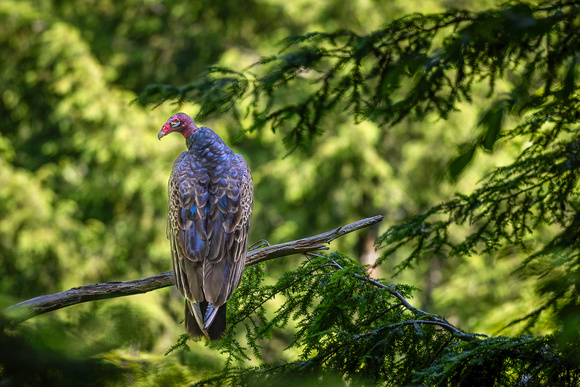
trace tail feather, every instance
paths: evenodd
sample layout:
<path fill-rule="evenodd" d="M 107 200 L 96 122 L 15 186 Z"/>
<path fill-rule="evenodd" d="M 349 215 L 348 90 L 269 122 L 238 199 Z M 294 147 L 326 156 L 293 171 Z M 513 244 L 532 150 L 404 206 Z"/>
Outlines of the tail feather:
<path fill-rule="evenodd" d="M 194 304 L 186 300 L 185 311 L 185 327 L 188 334 L 193 338 L 205 337 L 209 341 L 214 341 L 219 340 L 223 337 L 226 327 L 226 305 L 225 303 L 212 312 L 213 321 L 209 323 L 209 327 L 206 328 L 202 325 L 208 325 L 208 321 L 199 323 L 194 314 L 194 310 L 191 309 L 197 307 L 201 310 L 201 315 L 205 316 L 208 308 L 208 304 L 206 301 Z"/>
<path fill-rule="evenodd" d="M 190 302 L 186 300 L 185 307 L 185 326 L 186 330 L 190 337 L 194 339 L 204 337 L 204 332 L 200 328 L 190 308 Z"/>
<path fill-rule="evenodd" d="M 216 313 L 213 321 L 209 327 L 208 332 L 209 336 L 212 341 L 219 340 L 224 336 L 226 328 L 226 303 L 225 303 L 219 307 Z"/>

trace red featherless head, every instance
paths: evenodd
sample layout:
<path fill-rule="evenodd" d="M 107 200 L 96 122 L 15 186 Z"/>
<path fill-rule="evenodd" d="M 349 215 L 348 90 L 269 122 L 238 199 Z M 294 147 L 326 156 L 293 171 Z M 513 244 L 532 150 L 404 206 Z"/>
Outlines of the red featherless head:
<path fill-rule="evenodd" d="M 177 132 L 181 134 L 187 139 L 193 132 L 195 132 L 198 128 L 190 117 L 184 113 L 177 113 L 169 118 L 169 120 L 163 125 L 161 130 L 158 134 L 158 138 L 159 140 L 166 135 L 172 132 Z"/>

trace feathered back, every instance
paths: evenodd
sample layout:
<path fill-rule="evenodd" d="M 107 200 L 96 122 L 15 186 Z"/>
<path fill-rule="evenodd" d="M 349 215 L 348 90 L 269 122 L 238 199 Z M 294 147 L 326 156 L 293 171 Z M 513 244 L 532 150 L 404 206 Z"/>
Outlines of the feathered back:
<path fill-rule="evenodd" d="M 225 329 L 225 304 L 239 284 L 245 265 L 248 235 L 253 203 L 253 184 L 250 170 L 243 157 L 232 152 L 216 133 L 202 126 L 187 138 L 188 151 L 181 154 L 174 164 L 169 182 L 168 228 L 167 232 L 171 245 L 174 275 L 177 288 L 189 302 L 186 306 L 186 327 L 191 336 L 205 335 L 208 339 L 219 339 Z"/>

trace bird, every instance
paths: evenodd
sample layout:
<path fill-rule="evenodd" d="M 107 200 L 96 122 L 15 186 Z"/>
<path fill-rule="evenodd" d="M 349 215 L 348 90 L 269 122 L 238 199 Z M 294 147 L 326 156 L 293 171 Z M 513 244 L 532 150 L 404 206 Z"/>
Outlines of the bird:
<path fill-rule="evenodd" d="M 180 154 L 174 163 L 168 183 L 168 204 L 167 237 L 170 241 L 173 272 L 176 286 L 185 300 L 185 328 L 190 337 L 195 339 L 204 337 L 209 341 L 221 340 L 226 328 L 226 304 L 239 284 L 245 267 L 249 229 L 253 207 L 253 182 L 250 169 L 244 157 L 234 153 L 212 129 L 205 127 L 198 127 L 186 113 L 177 113 L 170 117 L 158 133 L 158 140 L 172 132 L 183 134 L 188 150 Z"/>

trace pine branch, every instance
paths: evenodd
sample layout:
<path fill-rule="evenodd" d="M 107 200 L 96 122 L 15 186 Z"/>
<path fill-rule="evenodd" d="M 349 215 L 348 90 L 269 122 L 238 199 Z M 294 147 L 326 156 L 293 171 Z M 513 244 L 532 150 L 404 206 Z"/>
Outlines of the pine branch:
<path fill-rule="evenodd" d="M 545 1 L 535 5 L 513 0 L 493 9 L 477 13 L 456 10 L 430 15 L 410 15 L 394 21 L 383 28 L 366 35 L 359 35 L 347 29 L 332 33 L 318 32 L 289 37 L 282 41 L 280 54 L 263 58 L 242 71 L 213 66 L 201 78 L 182 87 L 156 84 L 148 86 L 137 98 L 143 104 L 160 104 L 170 100 L 179 104 L 189 101 L 202 105 L 197 120 L 203 120 L 212 115 L 230 113 L 241 128 L 246 124 L 239 120 L 238 111 L 245 111 L 253 122 L 246 130 L 262 130 L 269 127 L 284 134 L 289 150 L 293 151 L 327 128 L 334 127 L 326 119 L 345 113 L 360 121 L 371 120 L 380 125 L 393 125 L 410 116 L 422 119 L 431 112 L 445 119 L 464 102 L 472 103 L 475 85 L 487 85 L 490 96 L 497 95 L 495 88 L 498 80 L 505 78 L 507 68 L 512 73 L 510 83 L 519 78 L 513 90 L 501 99 L 501 104 L 493 107 L 481 121 L 483 131 L 473 148 L 454 163 L 453 173 L 456 177 L 472 159 L 476 144 L 489 152 L 507 131 L 501 124 L 504 114 L 513 111 L 519 114 L 536 111 L 548 121 L 559 121 L 562 114 L 575 114 L 569 99 L 575 95 L 574 71 L 579 38 L 577 24 L 580 1 Z M 292 103 L 272 96 L 286 93 L 300 95 Z M 300 77 L 304 72 L 309 72 L 309 77 Z M 537 135 L 535 130 L 526 134 Z"/>
<path fill-rule="evenodd" d="M 36 316 L 80 303 L 139 294 L 174 285 L 173 272 L 164 273 L 136 280 L 124 281 L 112 281 L 104 283 L 80 286 L 62 292 L 36 297 L 6 308 L 3 314 L 8 324 L 2 323 L 2 325 L 15 325 Z M 373 217 L 360 220 L 321 234 L 293 241 L 266 247 L 248 252 L 246 267 L 262 262 L 291 255 L 329 249 L 324 245 L 346 234 L 375 224 L 383 220 L 383 216 L 379 215 Z"/>
<path fill-rule="evenodd" d="M 394 327 L 412 324 L 427 324 L 438 325 L 452 334 L 456 337 L 464 341 L 474 341 L 478 339 L 475 336 L 467 334 L 461 331 L 447 321 L 422 310 L 410 304 L 406 298 L 394 289 L 391 287 L 373 279 L 354 274 L 355 277 L 366 282 L 368 282 L 378 287 L 386 290 L 400 301 L 403 306 L 425 320 L 408 320 L 384 327 L 386 330 Z M 335 261 L 331 259 L 333 266 L 340 270 L 345 269 Z"/>

